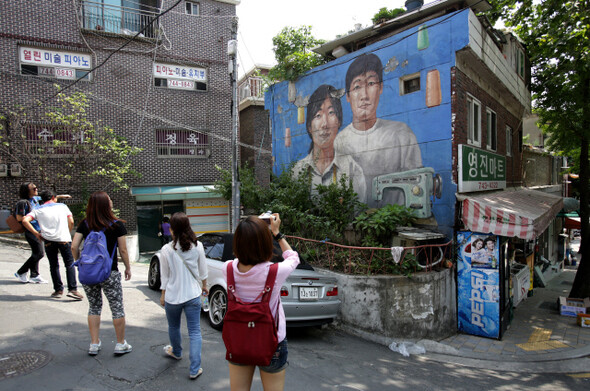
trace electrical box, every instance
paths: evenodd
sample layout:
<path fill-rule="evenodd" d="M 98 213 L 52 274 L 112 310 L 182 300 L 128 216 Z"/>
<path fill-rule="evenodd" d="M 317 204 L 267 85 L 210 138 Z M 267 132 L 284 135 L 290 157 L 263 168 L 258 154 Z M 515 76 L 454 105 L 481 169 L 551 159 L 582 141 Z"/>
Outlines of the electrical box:
<path fill-rule="evenodd" d="M 7 164 L 0 164 L 0 177 L 6 177 L 8 174 L 8 168 Z"/>
<path fill-rule="evenodd" d="M 11 163 L 10 168 L 10 172 L 11 176 L 18 177 L 22 176 L 22 168 L 20 164 L 16 163 Z"/>

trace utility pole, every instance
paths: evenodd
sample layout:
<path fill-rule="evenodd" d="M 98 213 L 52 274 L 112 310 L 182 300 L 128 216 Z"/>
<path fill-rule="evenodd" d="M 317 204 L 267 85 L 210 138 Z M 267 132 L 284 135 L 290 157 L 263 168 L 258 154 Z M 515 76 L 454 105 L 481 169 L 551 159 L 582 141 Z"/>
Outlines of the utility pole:
<path fill-rule="evenodd" d="M 228 64 L 231 81 L 232 99 L 232 135 L 231 139 L 232 161 L 232 202 L 231 225 L 231 231 L 235 232 L 240 219 L 240 186 L 238 168 L 238 106 L 237 69 L 237 35 L 238 21 L 236 16 L 232 22 L 232 38 L 228 43 L 228 55 L 230 59 L 230 63 Z"/>

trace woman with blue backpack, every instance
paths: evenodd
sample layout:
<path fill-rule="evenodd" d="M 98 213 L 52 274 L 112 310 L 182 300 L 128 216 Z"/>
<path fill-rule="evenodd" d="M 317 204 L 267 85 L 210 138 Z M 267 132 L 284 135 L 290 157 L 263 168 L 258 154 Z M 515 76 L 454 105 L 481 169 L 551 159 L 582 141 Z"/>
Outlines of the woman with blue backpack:
<path fill-rule="evenodd" d="M 99 191 L 92 194 L 88 202 L 86 213 L 86 217 L 78 226 L 72 241 L 72 253 L 77 260 L 78 272 L 78 277 L 84 288 L 89 302 L 88 323 L 91 340 L 88 355 L 97 355 L 101 349 L 101 341 L 99 337 L 99 333 L 102 304 L 103 291 L 110 305 L 117 342 L 114 350 L 114 355 L 121 355 L 132 351 L 132 347 L 125 339 L 125 318 L 121 279 L 121 273 L 118 268 L 116 252 L 117 247 L 125 267 L 125 280 L 129 280 L 132 276 L 126 242 L 127 230 L 122 219 L 117 219 L 112 210 L 112 201 L 106 192 Z M 80 245 L 84 239 L 84 248 L 80 252 Z"/>

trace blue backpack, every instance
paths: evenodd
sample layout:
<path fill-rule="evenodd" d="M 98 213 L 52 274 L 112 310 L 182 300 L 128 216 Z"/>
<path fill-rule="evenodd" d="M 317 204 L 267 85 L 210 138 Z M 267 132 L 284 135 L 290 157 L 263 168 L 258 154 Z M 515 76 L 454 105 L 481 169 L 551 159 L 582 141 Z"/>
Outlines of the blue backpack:
<path fill-rule="evenodd" d="M 78 269 L 78 278 L 80 282 L 85 285 L 92 285 L 101 283 L 108 279 L 111 273 L 112 262 L 117 246 L 116 242 L 111 255 L 108 252 L 105 232 L 105 228 L 99 231 L 91 231 L 87 236 L 84 242 L 84 246 L 79 259 L 74 264 Z"/>

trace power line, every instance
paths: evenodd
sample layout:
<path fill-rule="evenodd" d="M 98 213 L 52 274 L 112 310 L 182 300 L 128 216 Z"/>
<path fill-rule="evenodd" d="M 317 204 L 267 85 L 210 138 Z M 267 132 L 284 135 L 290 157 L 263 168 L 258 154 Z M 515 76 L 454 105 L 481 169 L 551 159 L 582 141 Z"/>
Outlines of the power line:
<path fill-rule="evenodd" d="M 153 19 L 147 24 L 138 32 L 117 49 L 109 54 L 102 62 L 91 69 L 87 72 L 90 73 L 98 69 L 104 65 L 114 54 L 120 51 L 137 38 L 141 34 L 145 31 L 156 21 L 169 12 L 183 0 L 177 0 L 175 4 L 170 7 L 165 11 L 157 16 Z M 43 101 L 44 102 L 54 98 L 61 93 L 77 84 L 83 78 L 79 78 L 75 80 L 75 81 Z"/>

